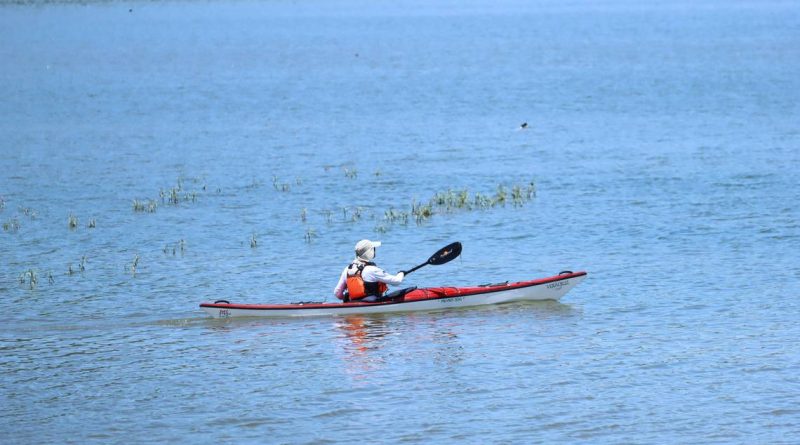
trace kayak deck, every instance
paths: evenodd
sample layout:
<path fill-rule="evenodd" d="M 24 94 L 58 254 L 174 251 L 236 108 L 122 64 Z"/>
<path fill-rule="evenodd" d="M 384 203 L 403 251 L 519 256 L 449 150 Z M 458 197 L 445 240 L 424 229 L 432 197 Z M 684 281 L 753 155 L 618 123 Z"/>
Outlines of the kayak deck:
<path fill-rule="evenodd" d="M 534 280 L 467 287 L 436 287 L 416 289 L 412 288 L 400 293 L 397 297 L 374 302 L 346 302 L 326 303 L 312 302 L 281 304 L 238 304 L 226 302 L 201 303 L 199 307 L 212 317 L 221 318 L 249 316 L 272 317 L 322 316 L 436 310 L 520 301 L 557 300 L 584 279 L 587 273 L 582 272 L 563 272 L 558 275 Z"/>

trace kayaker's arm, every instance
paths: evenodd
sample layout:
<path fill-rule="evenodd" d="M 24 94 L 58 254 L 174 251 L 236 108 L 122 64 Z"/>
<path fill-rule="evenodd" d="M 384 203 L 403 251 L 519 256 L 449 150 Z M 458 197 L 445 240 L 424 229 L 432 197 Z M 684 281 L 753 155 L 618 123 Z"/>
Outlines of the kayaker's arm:
<path fill-rule="evenodd" d="M 337 299 L 342 300 L 344 299 L 343 293 L 346 288 L 347 268 L 345 268 L 342 273 L 338 282 L 334 290 L 334 295 Z"/>
<path fill-rule="evenodd" d="M 394 276 L 377 267 L 366 267 L 363 272 L 362 275 L 365 281 L 375 282 L 375 281 L 384 283 L 395 286 L 401 284 L 404 278 L 404 273 L 400 272 Z"/>

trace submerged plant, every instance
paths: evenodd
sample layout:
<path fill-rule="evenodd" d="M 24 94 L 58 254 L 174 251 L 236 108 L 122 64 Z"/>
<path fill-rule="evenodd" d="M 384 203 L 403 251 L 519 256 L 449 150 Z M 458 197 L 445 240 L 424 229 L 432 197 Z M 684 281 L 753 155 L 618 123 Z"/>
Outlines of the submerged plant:
<path fill-rule="evenodd" d="M 281 183 L 276 175 L 273 175 L 273 187 L 276 191 L 285 192 L 289 192 L 290 190 L 290 184 L 286 183 Z"/>
<path fill-rule="evenodd" d="M 412 214 L 418 224 L 430 218 L 433 214 L 433 208 L 432 204 L 417 204 L 416 202 L 412 202 Z"/>
<path fill-rule="evenodd" d="M 19 230 L 21 226 L 19 220 L 15 217 L 14 217 L 9 220 L 3 223 L 3 230 L 7 232 L 15 233 Z"/>
<path fill-rule="evenodd" d="M 27 282 L 30 289 L 33 290 L 36 286 L 38 282 L 38 275 L 36 271 L 32 269 L 30 269 L 22 273 L 19 278 L 20 284 L 24 284 Z"/>
<path fill-rule="evenodd" d="M 404 211 L 396 210 L 394 208 L 390 208 L 390 209 L 384 212 L 384 220 L 389 222 L 394 223 L 398 222 L 402 224 L 407 224 L 409 217 L 409 213 Z M 412 203 L 412 210 L 414 206 Z"/>
<path fill-rule="evenodd" d="M 184 202 L 196 202 L 197 198 L 197 192 L 193 190 L 189 191 L 184 188 L 184 182 L 186 178 L 179 176 L 177 180 L 177 184 L 171 188 L 159 190 L 159 195 L 161 202 L 174 205 L 178 205 Z M 201 178 L 190 178 L 193 183 L 197 184 L 201 182 Z M 203 183 L 202 190 L 206 190 L 207 186 Z"/>
<path fill-rule="evenodd" d="M 38 215 L 38 213 L 34 210 L 30 208 L 26 207 L 20 207 L 19 210 L 23 214 L 31 219 L 35 219 Z"/>
<path fill-rule="evenodd" d="M 307 243 L 311 243 L 317 236 L 317 234 L 315 230 L 309 227 L 306 231 L 304 238 Z"/>
<path fill-rule="evenodd" d="M 180 241 L 174 244 L 170 243 L 166 244 L 162 250 L 162 252 L 167 256 L 171 250 L 171 252 L 174 257 L 179 250 L 182 256 L 185 251 L 185 240 L 181 239 Z"/>
<path fill-rule="evenodd" d="M 435 193 L 429 200 L 421 202 L 412 201 L 410 210 L 410 214 L 417 224 L 421 224 L 436 214 L 478 210 L 484 210 L 498 206 L 504 206 L 510 200 L 516 208 L 531 200 L 536 194 L 534 182 L 530 182 L 527 186 L 515 185 L 510 190 L 503 184 L 498 185 L 493 195 L 478 192 L 473 195 L 466 189 L 451 189 Z M 407 222 L 408 213 L 390 207 L 384 214 L 383 220 L 391 224 Z M 386 230 L 386 226 L 380 226 L 375 229 L 382 232 Z"/>
<path fill-rule="evenodd" d="M 507 193 L 508 194 L 506 189 L 503 185 L 499 185 L 495 196 L 495 202 L 501 204 L 501 205 L 505 205 L 507 197 Z"/>
<path fill-rule="evenodd" d="M 130 269 L 133 275 L 135 276 L 138 265 L 140 258 L 138 254 L 136 254 L 133 261 L 132 266 L 131 264 Z"/>
<path fill-rule="evenodd" d="M 154 213 L 158 206 L 157 202 L 153 200 L 149 200 L 144 201 L 136 200 L 133 201 L 133 209 L 135 212 L 139 212 Z"/>

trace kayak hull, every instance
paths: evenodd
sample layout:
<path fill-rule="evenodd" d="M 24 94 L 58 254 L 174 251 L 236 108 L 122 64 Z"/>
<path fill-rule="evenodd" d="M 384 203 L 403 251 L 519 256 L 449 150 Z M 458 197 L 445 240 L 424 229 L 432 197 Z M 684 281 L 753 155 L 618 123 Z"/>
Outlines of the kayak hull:
<path fill-rule="evenodd" d="M 296 317 L 368 314 L 419 311 L 437 311 L 455 308 L 507 303 L 521 301 L 558 300 L 583 280 L 587 276 L 586 272 L 565 272 L 558 275 L 537 280 L 470 287 L 444 287 L 415 289 L 396 299 L 377 302 L 321 303 L 300 303 L 269 305 L 251 304 L 234 304 L 225 302 L 213 303 L 201 303 L 200 308 L 213 318 L 246 317 Z"/>

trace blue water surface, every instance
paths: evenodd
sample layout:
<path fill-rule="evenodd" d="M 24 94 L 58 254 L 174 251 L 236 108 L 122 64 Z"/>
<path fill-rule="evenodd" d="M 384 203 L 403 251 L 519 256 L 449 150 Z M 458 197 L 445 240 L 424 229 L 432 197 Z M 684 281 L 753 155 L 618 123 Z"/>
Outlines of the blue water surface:
<path fill-rule="evenodd" d="M 5 443 L 564 443 L 797 443 L 800 432 L 800 210 L 800 4 L 784 1 L 466 1 L 245 1 L 17 2 L 0 5 L 0 292 L 4 304 L 0 336 L 0 442 Z M 391 272 L 412 267 L 452 240 L 464 243 L 462 258 L 445 265 L 422 268 L 405 280 L 411 286 L 464 285 L 545 277 L 565 269 L 589 271 L 588 279 L 560 301 L 384 316 L 270 320 L 212 320 L 199 311 L 198 303 L 222 298 L 251 304 L 327 299 L 360 238 L 383 240 L 376 259 Z M 448 210 L 440 207 L 426 220 L 388 218 L 451 191 L 496 198 L 506 190 L 506 204 Z M 536 194 L 514 203 L 510 192 L 532 185 Z"/>

